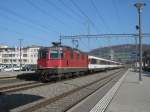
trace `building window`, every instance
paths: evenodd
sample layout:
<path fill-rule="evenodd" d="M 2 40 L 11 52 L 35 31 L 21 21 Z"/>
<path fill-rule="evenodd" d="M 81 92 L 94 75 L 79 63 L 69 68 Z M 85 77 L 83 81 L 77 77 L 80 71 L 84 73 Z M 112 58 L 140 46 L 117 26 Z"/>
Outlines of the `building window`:
<path fill-rule="evenodd" d="M 22 61 L 27 62 L 27 60 L 25 59 Z"/>
<path fill-rule="evenodd" d="M 9 61 L 6 59 L 4 59 L 3 62 L 6 63 Z"/>
<path fill-rule="evenodd" d="M 23 54 L 23 57 L 27 57 L 27 54 Z"/>
<path fill-rule="evenodd" d="M 12 62 L 12 59 L 10 59 L 10 62 Z"/>
<path fill-rule="evenodd" d="M 8 57 L 15 57 L 15 54 L 7 54 L 9 55 L 5 55 Z"/>
<path fill-rule="evenodd" d="M 3 54 L 2 57 L 9 57 L 9 54 Z"/>

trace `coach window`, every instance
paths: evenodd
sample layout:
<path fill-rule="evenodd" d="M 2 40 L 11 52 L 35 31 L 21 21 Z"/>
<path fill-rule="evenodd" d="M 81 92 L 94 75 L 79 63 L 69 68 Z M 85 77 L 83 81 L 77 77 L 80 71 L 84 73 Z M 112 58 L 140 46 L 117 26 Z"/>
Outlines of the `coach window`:
<path fill-rule="evenodd" d="M 96 59 L 91 59 L 91 64 L 96 64 Z"/>
<path fill-rule="evenodd" d="M 102 64 L 106 64 L 106 62 L 102 60 L 101 63 Z"/>
<path fill-rule="evenodd" d="M 100 64 L 100 60 L 97 60 L 97 64 Z"/>

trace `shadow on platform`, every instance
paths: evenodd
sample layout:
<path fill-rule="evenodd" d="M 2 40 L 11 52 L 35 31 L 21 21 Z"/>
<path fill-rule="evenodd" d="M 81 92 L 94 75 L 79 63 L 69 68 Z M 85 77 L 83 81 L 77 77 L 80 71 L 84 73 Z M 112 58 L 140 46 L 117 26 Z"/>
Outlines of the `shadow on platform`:
<path fill-rule="evenodd" d="M 4 95 L 0 96 L 0 111 L 3 112 L 9 112 L 10 110 L 26 104 L 39 100 L 43 98 L 44 97 L 34 95 L 22 94 L 12 94 L 10 95 Z"/>
<path fill-rule="evenodd" d="M 145 76 L 150 77 L 150 72 L 146 71 L 143 70 L 142 74 Z M 139 74 L 139 71 L 131 70 L 129 70 L 135 73 Z"/>

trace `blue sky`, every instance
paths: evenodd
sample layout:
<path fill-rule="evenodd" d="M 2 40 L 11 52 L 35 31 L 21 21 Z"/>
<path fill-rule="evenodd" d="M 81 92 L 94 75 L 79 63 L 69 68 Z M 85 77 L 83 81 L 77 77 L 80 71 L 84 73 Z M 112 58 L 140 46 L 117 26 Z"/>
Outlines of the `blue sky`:
<path fill-rule="evenodd" d="M 142 17 L 143 33 L 150 33 L 150 0 L 0 0 L 0 44 L 6 44 L 10 46 L 17 46 L 19 43 L 18 39 L 20 38 L 23 39 L 23 46 L 32 45 L 37 45 L 50 46 L 52 41 L 57 41 L 60 35 L 73 35 L 88 34 L 88 24 L 89 26 L 89 34 L 102 34 L 119 33 L 117 34 L 124 33 L 137 33 L 135 26 L 138 23 L 137 12 L 136 8 L 132 5 L 137 2 L 143 2 L 147 4 L 144 8 L 142 13 Z M 89 44 L 87 39 L 83 39 L 79 40 L 79 48 L 85 51 L 99 47 L 119 44 L 134 43 L 134 39 L 128 38 L 114 38 L 108 39 L 90 39 Z M 63 44 L 72 45 L 72 40 L 63 40 Z M 150 37 L 148 38 L 144 38 L 143 42 L 150 45 Z"/>

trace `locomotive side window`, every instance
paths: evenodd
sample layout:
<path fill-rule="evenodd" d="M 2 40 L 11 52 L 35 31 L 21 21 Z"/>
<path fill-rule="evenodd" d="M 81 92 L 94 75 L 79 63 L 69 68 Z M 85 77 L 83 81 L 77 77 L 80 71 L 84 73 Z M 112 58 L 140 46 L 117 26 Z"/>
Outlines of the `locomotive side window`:
<path fill-rule="evenodd" d="M 63 52 L 60 53 L 61 59 L 65 58 L 65 56 Z"/>
<path fill-rule="evenodd" d="M 81 55 L 82 59 L 83 61 L 84 59 L 84 54 Z"/>
<path fill-rule="evenodd" d="M 73 61 L 74 58 L 74 53 L 75 52 L 71 51 L 70 56 Z"/>
<path fill-rule="evenodd" d="M 77 58 L 79 61 L 80 57 L 80 53 L 77 54 Z"/>

